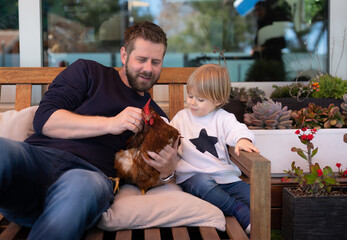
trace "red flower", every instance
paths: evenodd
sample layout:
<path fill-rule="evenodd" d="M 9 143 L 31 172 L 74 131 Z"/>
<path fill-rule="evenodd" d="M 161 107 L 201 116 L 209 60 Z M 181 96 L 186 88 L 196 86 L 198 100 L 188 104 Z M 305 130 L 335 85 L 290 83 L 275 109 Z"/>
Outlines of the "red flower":
<path fill-rule="evenodd" d="M 313 138 L 313 134 L 309 134 L 307 137 L 308 140 L 312 140 Z"/>
<path fill-rule="evenodd" d="M 301 129 L 304 133 L 307 129 L 307 127 L 304 127 Z"/>
<path fill-rule="evenodd" d="M 305 134 L 301 136 L 301 140 L 306 140 L 307 138 L 307 134 L 306 136 Z"/>
<path fill-rule="evenodd" d="M 300 130 L 296 130 L 295 133 L 295 134 L 299 135 L 297 134 L 300 134 Z"/>
<path fill-rule="evenodd" d="M 317 170 L 318 176 L 322 176 L 323 174 L 323 173 L 321 169 L 319 169 Z"/>
<path fill-rule="evenodd" d="M 336 163 L 336 167 L 340 168 L 341 167 L 341 163 Z"/>
<path fill-rule="evenodd" d="M 345 176 L 346 178 L 347 174 L 347 170 L 345 170 L 343 174 L 343 176 Z"/>

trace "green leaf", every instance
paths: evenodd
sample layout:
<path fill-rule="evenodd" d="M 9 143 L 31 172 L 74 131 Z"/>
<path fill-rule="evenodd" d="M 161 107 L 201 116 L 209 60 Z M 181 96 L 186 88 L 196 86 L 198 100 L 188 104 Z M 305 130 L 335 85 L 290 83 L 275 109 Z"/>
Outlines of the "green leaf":
<path fill-rule="evenodd" d="M 327 166 L 323 169 L 325 170 L 326 169 L 329 173 L 333 173 L 332 168 L 329 166 Z"/>
<path fill-rule="evenodd" d="M 329 178 L 331 177 L 327 178 L 324 178 L 324 182 L 328 185 L 335 185 L 336 184 L 336 180 L 333 178 Z"/>
<path fill-rule="evenodd" d="M 295 162 L 294 160 L 291 164 L 292 169 L 296 168 L 295 167 Z"/>
<path fill-rule="evenodd" d="M 317 162 L 316 164 L 311 166 L 310 171 L 311 169 L 311 174 L 314 174 L 317 178 L 318 176 L 318 172 L 316 171 L 320 169 L 320 167 Z"/>
<path fill-rule="evenodd" d="M 319 147 L 315 148 L 312 152 L 311 158 L 316 155 L 317 151 L 318 153 L 318 148 Z"/>
<path fill-rule="evenodd" d="M 295 147 L 292 147 L 291 150 L 293 152 L 298 152 L 296 151 L 301 150 Z"/>
<path fill-rule="evenodd" d="M 307 179 L 307 184 L 314 184 L 316 181 L 317 177 L 313 174 L 307 174 L 305 177 L 306 181 Z"/>
<path fill-rule="evenodd" d="M 319 187 L 322 189 L 323 189 L 325 185 L 323 184 L 325 183 L 319 183 Z"/>
<path fill-rule="evenodd" d="M 304 155 L 303 151 L 297 151 L 298 155 L 305 159 L 306 161 L 307 159 L 307 158 L 305 154 Z"/>
<path fill-rule="evenodd" d="M 324 168 L 323 171 L 323 175 L 326 176 L 333 175 L 333 171 L 332 171 L 331 167 L 328 166 Z"/>

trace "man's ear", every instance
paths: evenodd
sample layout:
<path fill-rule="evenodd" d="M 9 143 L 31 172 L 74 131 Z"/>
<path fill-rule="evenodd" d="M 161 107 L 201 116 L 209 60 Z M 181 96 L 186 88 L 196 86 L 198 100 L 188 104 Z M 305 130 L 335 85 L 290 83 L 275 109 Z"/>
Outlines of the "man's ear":
<path fill-rule="evenodd" d="M 122 47 L 120 50 L 121 60 L 123 64 L 124 65 L 125 65 L 127 57 L 127 53 L 125 47 Z"/>

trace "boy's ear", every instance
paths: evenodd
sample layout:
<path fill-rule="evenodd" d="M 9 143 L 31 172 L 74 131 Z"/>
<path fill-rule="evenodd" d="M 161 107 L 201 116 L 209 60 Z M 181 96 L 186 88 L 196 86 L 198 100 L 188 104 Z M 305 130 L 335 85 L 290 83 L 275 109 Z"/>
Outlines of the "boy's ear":
<path fill-rule="evenodd" d="M 214 105 L 217 107 L 221 106 L 222 103 L 220 101 L 216 101 L 215 100 Z"/>

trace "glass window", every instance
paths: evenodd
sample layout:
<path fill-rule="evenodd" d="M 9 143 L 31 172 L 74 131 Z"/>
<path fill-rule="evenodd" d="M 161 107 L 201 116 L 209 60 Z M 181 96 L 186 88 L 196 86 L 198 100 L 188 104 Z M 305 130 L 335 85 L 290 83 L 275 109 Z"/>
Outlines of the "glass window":
<path fill-rule="evenodd" d="M 215 63 L 226 64 L 233 82 L 252 81 L 294 81 L 299 75 L 301 80 L 305 80 L 318 72 L 326 72 L 328 64 L 327 4 L 326 0 L 215 0 L 133 0 L 129 1 L 115 0 L 65 0 L 61 1 L 43 0 L 43 16 L 44 46 L 45 50 L 44 61 L 44 66 L 65 66 L 79 58 L 86 58 L 95 60 L 108 66 L 122 66 L 119 54 L 124 30 L 135 22 L 145 20 L 155 22 L 164 29 L 168 37 L 168 50 L 164 60 L 164 67 L 171 67 L 199 66 L 206 63 Z"/>
<path fill-rule="evenodd" d="M 19 32 L 18 28 L 19 24 L 18 17 L 18 0 L 8 0 L 6 1 L 1 1 L 0 6 L 0 67 L 15 67 L 19 66 Z"/>

